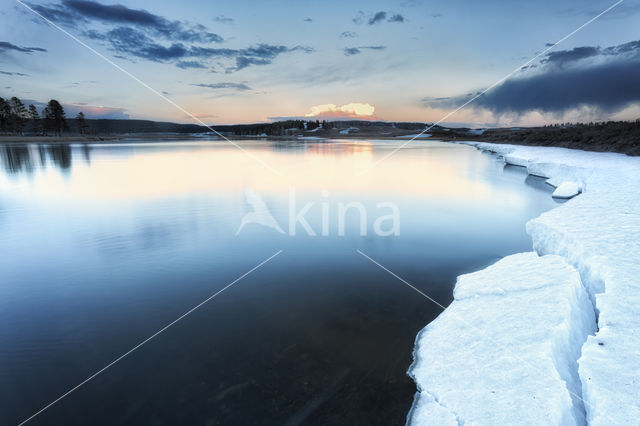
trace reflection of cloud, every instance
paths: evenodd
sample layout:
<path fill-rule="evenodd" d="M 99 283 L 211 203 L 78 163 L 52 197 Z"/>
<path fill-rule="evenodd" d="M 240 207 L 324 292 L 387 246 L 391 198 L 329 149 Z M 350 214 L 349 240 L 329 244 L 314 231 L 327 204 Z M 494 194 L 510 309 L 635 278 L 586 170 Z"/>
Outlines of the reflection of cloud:
<path fill-rule="evenodd" d="M 305 115 L 305 117 L 315 117 L 319 116 L 328 117 L 336 117 L 365 118 L 372 117 L 375 110 L 375 107 L 367 103 L 351 103 L 340 106 L 333 104 L 316 105 L 311 107 L 311 112 Z"/>

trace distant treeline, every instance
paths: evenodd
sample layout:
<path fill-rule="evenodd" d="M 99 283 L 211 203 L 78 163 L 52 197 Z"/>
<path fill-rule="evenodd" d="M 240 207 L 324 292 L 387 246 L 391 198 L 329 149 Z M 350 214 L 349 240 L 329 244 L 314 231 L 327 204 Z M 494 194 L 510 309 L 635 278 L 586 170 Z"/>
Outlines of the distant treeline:
<path fill-rule="evenodd" d="M 298 134 L 303 131 L 326 130 L 354 127 L 363 128 L 372 127 L 391 126 L 406 130 L 420 130 L 425 127 L 425 123 L 409 122 L 401 122 L 397 123 L 374 121 L 350 120 L 330 121 L 325 120 L 321 121 L 317 120 L 288 120 L 269 123 L 239 124 L 237 125 L 218 125 L 213 127 L 216 131 L 237 136 L 255 136 L 259 135 L 276 136 L 285 136 L 291 134 Z"/>
<path fill-rule="evenodd" d="M 10 133 L 19 135 L 23 135 L 25 131 L 43 136 L 49 132 L 59 135 L 64 131 L 69 129 L 64 109 L 62 105 L 55 99 L 49 101 L 40 114 L 35 106 L 31 104 L 26 107 L 22 101 L 16 96 L 6 100 L 0 96 L 0 131 L 5 134 Z M 86 124 L 84 114 L 79 112 L 76 119 L 80 133 L 84 133 L 86 129 Z"/>
<path fill-rule="evenodd" d="M 549 125 L 542 127 L 519 128 L 513 129 L 488 129 L 481 136 L 472 137 L 472 139 L 496 142 L 511 143 L 540 146 L 553 146 L 604 152 L 614 151 L 631 155 L 640 155 L 640 119 L 633 121 L 615 121 L 583 123 L 568 123 Z"/>

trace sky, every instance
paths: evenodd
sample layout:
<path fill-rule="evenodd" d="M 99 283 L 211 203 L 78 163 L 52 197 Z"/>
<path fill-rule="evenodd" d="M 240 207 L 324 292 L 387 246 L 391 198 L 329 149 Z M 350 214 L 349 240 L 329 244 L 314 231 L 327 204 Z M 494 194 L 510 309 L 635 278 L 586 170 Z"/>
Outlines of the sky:
<path fill-rule="evenodd" d="M 112 65 L 16 1 L 0 0 L 0 97 L 16 96 L 39 107 L 51 97 L 62 102 L 71 117 L 81 110 L 89 117 L 149 119 L 178 122 L 194 122 L 185 110 L 207 124 L 249 123 L 294 118 L 436 122 L 487 88 L 492 88 L 462 109 L 446 118 L 445 123 L 479 127 L 499 125 L 534 125 L 558 122 L 640 118 L 640 0 L 626 0 L 564 41 L 555 43 L 616 2 L 599 0 L 559 1 L 369 1 L 196 1 L 164 2 L 140 0 L 118 2 L 85 0 L 29 1 L 25 4 L 113 62 Z M 144 85 L 118 69 L 114 64 L 142 81 Z M 525 67 L 521 66 L 537 55 L 541 55 Z"/>

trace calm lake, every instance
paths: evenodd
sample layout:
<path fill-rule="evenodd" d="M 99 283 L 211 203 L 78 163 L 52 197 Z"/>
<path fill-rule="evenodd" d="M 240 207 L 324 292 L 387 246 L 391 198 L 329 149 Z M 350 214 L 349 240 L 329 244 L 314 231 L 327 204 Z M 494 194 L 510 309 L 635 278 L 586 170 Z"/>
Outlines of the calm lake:
<path fill-rule="evenodd" d="M 366 254 L 443 305 L 449 305 L 456 276 L 477 270 L 508 254 L 531 250 L 525 222 L 554 207 L 551 187 L 517 167 L 505 167 L 498 159 L 463 145 L 416 141 L 363 174 L 363 169 L 390 153 L 399 142 L 350 140 L 321 142 L 239 141 L 245 152 L 221 140 L 60 146 L 0 146 L 0 424 L 18 424 L 275 253 L 280 254 L 33 419 L 32 424 L 264 425 L 269 424 L 404 424 L 417 388 L 407 376 L 416 333 L 440 313 L 441 308 L 358 253 Z M 254 210 L 246 192 L 259 196 L 282 231 L 250 222 L 237 232 L 245 214 Z M 391 212 L 378 203 L 393 203 L 399 213 L 397 235 L 376 235 L 375 220 Z M 348 210 L 340 233 L 339 204 L 357 203 L 367 215 L 363 234 L 359 209 Z M 311 202 L 304 216 L 315 237 L 298 221 L 293 233 L 289 225 L 292 202 L 298 215 Z"/>

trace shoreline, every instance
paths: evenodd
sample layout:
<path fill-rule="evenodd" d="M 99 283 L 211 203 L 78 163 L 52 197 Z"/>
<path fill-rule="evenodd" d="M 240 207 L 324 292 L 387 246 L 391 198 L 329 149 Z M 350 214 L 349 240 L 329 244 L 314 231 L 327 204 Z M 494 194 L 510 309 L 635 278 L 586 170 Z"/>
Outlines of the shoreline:
<path fill-rule="evenodd" d="M 417 384 L 417 391 L 407 423 L 436 418 L 445 423 L 471 422 L 494 423 L 509 417 L 532 423 L 595 424 L 632 424 L 640 415 L 640 379 L 631 374 L 640 362 L 640 304 L 640 266 L 636 264 L 640 253 L 640 202 L 635 196 L 640 175 L 640 159 L 621 154 L 588 152 L 551 147 L 538 147 L 460 141 L 504 158 L 505 163 L 526 167 L 529 174 L 546 177 L 549 184 L 556 186 L 567 180 L 580 184 L 582 194 L 528 222 L 526 227 L 533 244 L 533 252 L 508 256 L 485 269 L 458 277 L 454 291 L 454 301 L 437 318 L 417 334 L 414 350 L 414 362 L 407 373 Z M 492 324 L 487 328 L 478 327 L 470 334 L 464 324 Z M 479 370 L 481 374 L 466 384 L 465 372 L 472 376 Z M 481 400 L 490 408 L 486 411 L 472 404 Z M 472 365 L 478 359 L 486 359 L 487 365 Z M 495 352 L 495 340 L 505 345 Z M 549 309 L 558 302 L 564 303 L 560 308 Z M 538 404 L 538 410 L 531 410 L 531 403 Z M 574 275 L 580 285 L 567 278 Z M 554 275 L 551 261 L 559 272 Z M 481 315 L 482 307 L 491 307 Z M 459 376 L 448 371 L 462 371 Z M 503 399 L 491 399 L 499 394 Z"/>
<path fill-rule="evenodd" d="M 33 144 L 56 145 L 73 144 L 128 143 L 196 141 L 225 141 L 225 139 L 214 134 L 202 133 L 126 133 L 121 134 L 86 135 L 52 136 L 32 136 L 0 135 L 0 144 L 12 145 L 25 144 Z M 440 134 L 436 136 L 426 134 L 414 140 L 419 141 L 435 141 L 476 144 L 485 143 L 508 146 L 512 145 L 536 147 L 545 147 L 562 148 L 602 153 L 617 153 L 631 156 L 640 156 L 640 143 L 611 145 L 607 144 L 594 145 L 583 141 L 537 141 L 509 139 L 488 141 L 483 135 L 475 136 L 466 135 L 466 137 Z M 410 140 L 415 133 L 408 135 L 384 135 L 366 132 L 343 134 L 332 134 L 321 136 L 307 134 L 297 135 L 269 136 L 243 135 L 225 135 L 224 137 L 232 141 L 249 140 L 288 141 L 302 143 L 315 143 L 334 140 L 374 140 L 395 141 L 401 144 Z"/>

